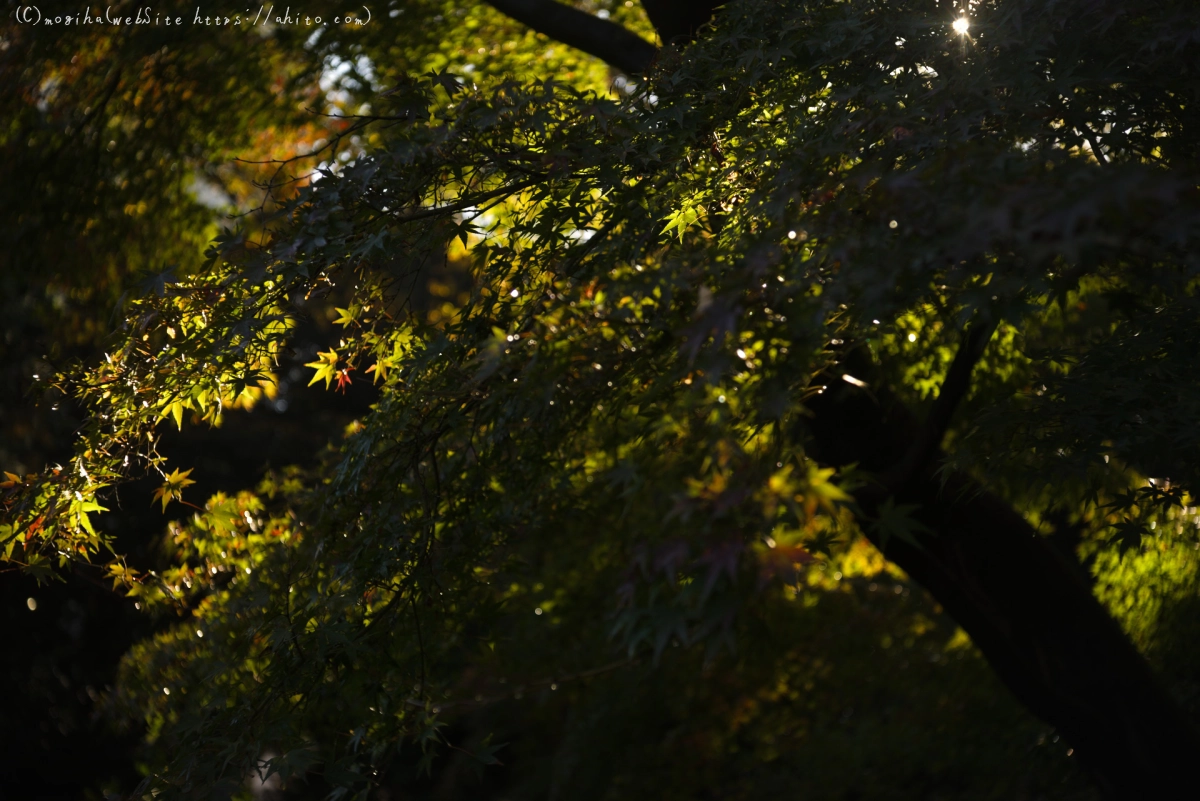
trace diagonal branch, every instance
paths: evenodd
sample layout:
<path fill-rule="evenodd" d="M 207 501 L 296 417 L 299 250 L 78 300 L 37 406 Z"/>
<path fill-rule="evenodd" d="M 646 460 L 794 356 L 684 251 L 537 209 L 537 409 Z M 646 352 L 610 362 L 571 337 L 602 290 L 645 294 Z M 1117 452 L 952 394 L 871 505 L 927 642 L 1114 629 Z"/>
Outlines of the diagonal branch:
<path fill-rule="evenodd" d="M 939 452 L 954 413 L 969 390 L 971 375 L 997 327 L 996 320 L 977 319 L 967 329 L 930 411 L 900 462 L 881 475 L 882 486 L 894 489 L 917 473 L 921 472 Z"/>
<path fill-rule="evenodd" d="M 659 51 L 654 45 L 620 25 L 552 0 L 486 0 L 490 5 L 519 22 L 562 43 L 597 57 L 629 75 L 643 74 L 648 71 Z"/>
<path fill-rule="evenodd" d="M 1029 709 L 1059 730 L 1111 799 L 1174 797 L 1169 787 L 1192 778 L 1178 766 L 1194 764 L 1200 741 L 1194 726 L 1096 596 L 1082 571 L 1030 525 L 1013 505 L 958 469 L 939 470 L 930 458 L 918 471 L 900 474 L 892 486 L 866 486 L 853 493 L 864 520 L 877 519 L 885 502 L 912 509 L 913 537 L 888 539 L 886 557 L 926 590 L 967 633 L 1005 684 Z M 877 474 L 925 447 L 913 443 L 937 441 L 969 386 L 969 376 L 994 327 L 977 323 L 969 329 L 941 392 L 944 399 L 923 423 L 883 384 L 868 394 L 859 386 L 824 375 L 828 391 L 806 398 L 811 458 L 826 468 L 854 465 Z M 866 354 L 861 349 L 848 355 L 842 365 L 865 377 L 872 375 Z M 864 525 L 864 534 L 878 546 L 885 545 L 877 533 Z"/>
<path fill-rule="evenodd" d="M 936 449 L 940 447 L 954 412 L 969 390 L 971 375 L 997 327 L 997 319 L 977 319 L 967 329 L 924 425 L 924 446 L 929 449 Z"/>

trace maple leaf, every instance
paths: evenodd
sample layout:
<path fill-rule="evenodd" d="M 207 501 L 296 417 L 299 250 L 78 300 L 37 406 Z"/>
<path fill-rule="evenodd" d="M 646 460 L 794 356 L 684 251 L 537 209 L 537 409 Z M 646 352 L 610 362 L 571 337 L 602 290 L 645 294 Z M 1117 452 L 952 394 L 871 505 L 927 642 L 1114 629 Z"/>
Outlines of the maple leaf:
<path fill-rule="evenodd" d="M 337 351 L 331 350 L 327 352 L 319 352 L 318 355 L 321 358 L 317 361 L 305 364 L 306 367 L 312 367 L 315 371 L 314 377 L 309 383 L 309 387 L 324 378 L 326 390 L 338 373 L 337 367 L 338 359 Z"/>
<path fill-rule="evenodd" d="M 919 504 L 895 504 L 894 498 L 890 497 L 879 507 L 877 519 L 872 524 L 880 539 L 880 549 L 884 550 L 890 538 L 894 537 L 919 549 L 924 549 L 917 537 L 918 534 L 933 534 L 932 530 L 912 517 L 913 513 L 920 509 Z"/>
<path fill-rule="evenodd" d="M 188 478 L 193 469 L 181 472 L 177 469 L 167 476 L 164 484 L 155 490 L 152 501 L 161 501 L 163 512 L 171 500 L 182 500 L 182 491 L 185 487 L 197 483 Z"/>
<path fill-rule="evenodd" d="M 356 305 L 352 305 L 348 308 L 336 308 L 335 310 L 339 316 L 334 320 L 334 324 L 346 327 L 357 324 L 360 317 L 366 308 Z"/>
<path fill-rule="evenodd" d="M 702 209 L 696 208 L 685 208 L 676 212 L 665 218 L 668 223 L 661 233 L 664 234 L 670 234 L 673 230 L 682 242 L 685 231 L 699 220 L 702 215 Z"/>

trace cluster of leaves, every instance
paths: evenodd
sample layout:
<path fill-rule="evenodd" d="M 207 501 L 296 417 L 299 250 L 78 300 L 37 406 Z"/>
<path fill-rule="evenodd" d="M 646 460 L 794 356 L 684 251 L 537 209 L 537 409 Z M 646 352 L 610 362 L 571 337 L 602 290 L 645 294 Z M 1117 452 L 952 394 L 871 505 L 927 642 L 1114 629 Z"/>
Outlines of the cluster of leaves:
<path fill-rule="evenodd" d="M 991 401 L 1004 400 L 987 429 L 964 439 L 963 462 L 997 483 L 1036 461 L 1037 483 L 1105 503 L 1173 432 L 1174 397 L 1197 397 L 1178 361 L 1193 340 L 1196 233 L 1194 91 L 1179 54 L 1196 54 L 1185 4 L 980 2 L 968 39 L 937 2 L 743 2 L 726 7 L 715 31 L 684 52 L 668 51 L 648 86 L 620 102 L 558 82 L 492 81 L 479 88 L 443 72 L 397 85 L 359 124 L 376 133 L 370 150 L 301 190 L 266 246 L 233 234 L 221 239 L 211 267 L 132 304 L 125 342 L 106 365 L 63 380 L 92 414 L 71 469 L 12 481 L 6 501 L 5 556 L 30 566 L 97 553 L 103 544 L 86 520 L 103 487 L 147 466 L 163 469 L 154 426 L 189 409 L 210 417 L 265 376 L 287 338 L 289 305 L 332 286 L 352 288 L 353 303 L 339 313 L 345 337 L 311 366 L 327 387 L 370 374 L 381 390 L 374 411 L 347 438 L 332 470 L 281 490 L 214 500 L 176 533 L 182 561 L 161 577 L 114 565 L 114 576 L 154 603 L 175 605 L 187 622 L 142 645 L 127 665 L 126 699 L 146 713 L 158 744 L 155 783 L 184 794 L 238 783 L 255 769 L 297 775 L 317 765 L 334 793 L 366 793 L 402 742 L 418 742 L 428 759 L 445 732 L 440 714 L 462 698 L 506 696 L 501 681 L 586 674 L 614 658 L 658 660 L 671 645 L 703 644 L 710 660 L 738 626 L 739 615 L 800 577 L 806 564 L 854 526 L 853 475 L 819 468 L 804 455 L 805 402 L 829 380 L 862 381 L 827 372 L 849 341 L 869 346 L 899 390 L 919 403 L 944 372 L 949 345 L 969 319 L 1008 323 L 983 368 Z M 453 255 L 470 261 L 471 293 L 454 315 L 427 316 L 413 307 L 412 293 Z M 1071 454 L 1097 454 L 1074 486 L 1052 461 L 996 446 L 1013 435 L 1011 406 L 1021 409 L 1037 443 L 1072 440 Z M 1087 286 L 1154 304 L 1095 317 L 1080 334 L 1060 312 Z M 1150 361 L 1176 394 L 1156 392 L 1157 416 L 1138 409 L 1136 386 Z M 1090 389 L 1114 361 L 1131 371 L 1114 408 Z M 912 536 L 905 509 L 889 505 L 873 522 L 881 539 Z M 1175 321 L 1159 341 L 1128 347 L 1146 314 Z M 1179 494 L 1138 492 L 1125 510 L 1183 502 Z M 160 497 L 177 493 L 186 475 L 173 472 Z"/>
<path fill-rule="evenodd" d="M 202 268 L 206 246 L 235 210 L 247 238 L 258 236 L 278 196 L 288 196 L 318 162 L 333 171 L 371 144 L 369 133 L 359 138 L 348 115 L 368 113 L 363 96 L 395 83 L 399 76 L 470 62 L 502 72 L 540 68 L 603 86 L 607 69 L 560 46 L 555 53 L 511 20 L 482 6 L 464 18 L 460 4 L 404 2 L 392 17 L 384 5 L 371 26 L 329 28 L 316 37 L 303 27 L 22 25 L 11 14 L 0 28 L 0 148 L 5 156 L 0 183 L 0 211 L 10 235 L 0 259 L 0 301 L 5 325 L 0 350 L 0 466 L 13 474 L 0 479 L 5 500 L 47 463 L 73 472 L 72 445 L 82 410 L 44 379 L 78 361 L 91 365 L 125 345 L 108 337 L 129 296 L 163 292 Z M 106 598 L 96 567 L 81 563 L 51 572 L 48 568 L 66 557 L 49 547 L 33 557 L 36 577 L 67 580 L 38 588 L 17 573 L 22 539 L 6 529 L 0 549 L 18 560 L 4 562 L 4 625 L 12 634 L 3 666 L 15 699 L 8 709 L 0 772 L 16 780 L 12 793 L 108 794 L 117 776 L 133 774 L 132 736 L 112 738 L 97 713 L 98 692 L 114 680 L 118 653 L 149 624 L 116 594 Z M 158 500 L 200 500 L 215 487 L 251 486 L 262 464 L 310 458 L 340 425 L 345 399 L 297 398 L 288 387 L 304 384 L 287 354 L 264 389 L 252 382 L 238 402 L 222 397 L 223 431 L 158 432 L 153 448 L 169 452 L 178 463 L 163 467 L 158 487 L 104 488 L 96 499 L 76 471 L 85 500 L 53 490 L 53 507 L 63 511 L 93 547 L 100 536 L 141 569 L 163 566 L 153 558 L 164 524 Z M 324 306 L 341 300 L 312 298 L 290 344 L 305 351 Z M 280 394 L 254 414 L 227 413 L 275 386 Z M 154 5 L 155 14 L 193 17 L 196 6 L 170 1 Z M 169 429 L 202 413 L 178 404 L 166 419 Z M 120 474 L 134 477 L 148 465 L 135 457 Z M 136 3 L 114 2 L 110 13 L 136 13 Z M 40 612 L 26 609 L 27 596 L 36 595 Z M 360 389 L 347 405 L 362 404 Z"/>
<path fill-rule="evenodd" d="M 191 481 L 177 468 L 169 475 L 163 470 L 164 458 L 157 450 L 156 426 L 168 417 L 181 427 L 185 410 L 195 411 L 200 419 L 216 424 L 224 407 L 251 404 L 274 385 L 269 371 L 287 328 L 287 316 L 280 310 L 287 297 L 272 293 L 270 285 L 238 286 L 209 276 L 130 303 L 130 332 L 122 349 L 106 356 L 103 365 L 77 380 L 59 385 L 61 390 L 95 412 L 80 433 L 79 451 L 70 469 L 56 468 L 43 475 L 10 476 L 5 503 L 6 521 L 1 532 L 6 558 L 44 575 L 56 555 L 60 566 L 73 558 L 93 556 L 105 550 L 106 540 L 91 524 L 87 513 L 102 510 L 97 494 L 130 476 L 157 469 L 165 481 L 157 496 L 165 503 Z M 239 319 L 232 327 L 210 324 L 211 319 L 222 316 Z"/>

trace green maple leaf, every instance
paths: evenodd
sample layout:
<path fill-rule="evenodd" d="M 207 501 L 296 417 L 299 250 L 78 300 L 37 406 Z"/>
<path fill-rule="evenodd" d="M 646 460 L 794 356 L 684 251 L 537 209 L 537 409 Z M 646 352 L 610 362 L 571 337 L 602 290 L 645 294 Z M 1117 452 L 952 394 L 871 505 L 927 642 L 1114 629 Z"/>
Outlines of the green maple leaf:
<path fill-rule="evenodd" d="M 353 304 L 348 308 L 342 308 L 338 307 L 334 310 L 340 315 L 334 320 L 334 324 L 344 327 L 348 327 L 357 323 L 364 310 L 362 307 Z"/>
<path fill-rule="evenodd" d="M 700 219 L 704 211 L 703 206 L 685 206 L 666 218 L 667 224 L 661 233 L 668 234 L 674 231 L 677 237 L 682 241 L 685 231 Z"/>
<path fill-rule="evenodd" d="M 893 497 L 889 497 L 879 508 L 877 516 L 871 526 L 878 536 L 881 550 L 885 549 L 889 539 L 894 537 L 919 549 L 924 547 L 916 537 L 920 534 L 934 534 L 933 530 L 913 518 L 912 514 L 921 507 L 917 504 L 896 504 Z"/>

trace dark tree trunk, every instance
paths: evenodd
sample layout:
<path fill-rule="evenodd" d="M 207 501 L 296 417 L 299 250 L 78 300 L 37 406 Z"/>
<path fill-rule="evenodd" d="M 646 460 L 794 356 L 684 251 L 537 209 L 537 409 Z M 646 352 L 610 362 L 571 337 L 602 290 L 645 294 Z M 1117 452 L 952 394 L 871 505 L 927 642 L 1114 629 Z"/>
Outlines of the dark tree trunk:
<path fill-rule="evenodd" d="M 1009 504 L 960 473 L 937 475 L 941 454 L 935 452 L 931 460 L 885 490 L 866 488 L 857 496 L 865 517 L 872 519 L 887 496 L 897 504 L 916 504 L 914 519 L 929 529 L 908 541 L 895 537 L 880 543 L 878 533 L 866 532 L 889 558 L 922 585 L 970 636 L 1007 686 L 1030 710 L 1058 730 L 1110 799 L 1175 797 L 1194 781 L 1193 771 L 1200 758 L 1200 741 L 1193 727 L 1108 612 L 1097 601 L 1077 565 L 1031 527 Z M 861 468 L 886 476 L 908 455 L 922 428 L 908 411 L 884 390 L 873 387 L 869 393 L 837 379 L 810 403 L 813 456 L 830 466 L 857 462 Z"/>

